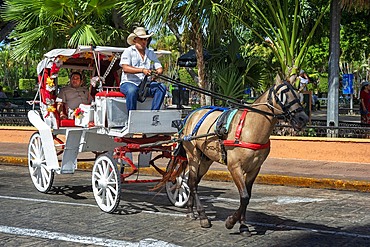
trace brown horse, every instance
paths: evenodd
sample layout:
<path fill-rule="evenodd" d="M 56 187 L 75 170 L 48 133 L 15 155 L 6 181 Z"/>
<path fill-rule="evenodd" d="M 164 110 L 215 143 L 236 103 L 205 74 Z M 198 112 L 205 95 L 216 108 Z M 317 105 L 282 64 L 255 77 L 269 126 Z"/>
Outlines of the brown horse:
<path fill-rule="evenodd" d="M 211 224 L 206 214 L 198 194 L 198 184 L 209 168 L 214 161 L 224 163 L 227 167 L 238 189 L 240 197 L 240 206 L 232 215 L 228 217 L 225 224 L 227 229 L 231 229 L 239 220 L 240 224 L 239 232 L 244 233 L 249 233 L 246 221 L 246 209 L 251 197 L 252 186 L 260 170 L 262 164 L 267 157 L 270 151 L 270 143 L 269 138 L 279 117 L 283 117 L 289 121 L 295 129 L 300 129 L 304 127 L 309 120 L 303 109 L 296 91 L 291 84 L 277 79 L 276 84 L 256 100 L 249 111 L 245 109 L 239 109 L 231 120 L 228 131 L 222 135 L 211 135 L 214 131 L 217 120 L 222 113 L 221 111 L 213 111 L 210 109 L 200 109 L 188 116 L 183 129 L 183 135 L 188 141 L 184 141 L 183 145 L 186 151 L 189 164 L 189 178 L 188 183 L 190 190 L 190 197 L 187 205 L 188 211 L 188 217 L 196 218 L 193 210 L 194 202 L 200 221 L 201 227 L 210 227 Z M 210 133 L 210 136 L 201 138 L 188 138 L 191 136 L 204 136 Z M 203 123 L 199 120 L 203 118 Z"/>

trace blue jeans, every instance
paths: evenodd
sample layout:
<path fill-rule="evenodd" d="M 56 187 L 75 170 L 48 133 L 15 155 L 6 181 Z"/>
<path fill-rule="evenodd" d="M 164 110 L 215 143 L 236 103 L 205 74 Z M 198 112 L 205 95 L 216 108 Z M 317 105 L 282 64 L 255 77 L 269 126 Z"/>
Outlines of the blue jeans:
<path fill-rule="evenodd" d="M 150 88 L 146 96 L 151 97 L 153 97 L 153 100 L 151 110 L 158 110 L 160 109 L 164 99 L 166 92 L 166 87 L 164 84 L 154 81 L 150 83 Z M 120 85 L 120 92 L 122 92 L 126 97 L 126 103 L 127 109 L 128 111 L 137 109 L 137 100 L 139 91 L 139 87 L 132 83 L 128 82 L 125 82 Z"/>

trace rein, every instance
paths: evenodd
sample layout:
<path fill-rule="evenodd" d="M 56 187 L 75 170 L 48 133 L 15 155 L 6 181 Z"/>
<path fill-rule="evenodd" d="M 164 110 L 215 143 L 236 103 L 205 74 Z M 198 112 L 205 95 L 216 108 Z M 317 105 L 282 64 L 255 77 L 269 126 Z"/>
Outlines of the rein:
<path fill-rule="evenodd" d="M 257 113 L 264 115 L 269 116 L 280 119 L 284 119 L 287 117 L 285 113 L 279 114 L 275 114 L 271 112 L 265 111 L 249 106 L 245 104 L 241 101 L 235 99 L 218 93 L 210 90 L 203 89 L 180 81 L 163 75 L 155 75 L 159 78 L 163 79 L 163 80 L 189 89 L 205 95 L 210 96 L 219 100 L 221 100 L 231 105 L 236 106 L 240 108 L 244 108 Z M 272 86 L 272 88 L 270 90 L 274 88 Z"/>
<path fill-rule="evenodd" d="M 222 162 L 226 164 L 227 160 L 225 146 L 229 146 L 245 148 L 256 150 L 265 149 L 270 147 L 270 141 L 264 144 L 244 142 L 239 140 L 240 138 L 244 123 L 248 110 L 259 113 L 266 116 L 271 116 L 278 119 L 290 119 L 294 113 L 303 111 L 303 108 L 292 85 L 286 81 L 276 86 L 272 86 L 269 90 L 266 104 L 272 112 L 264 111 L 244 104 L 243 102 L 227 96 L 222 95 L 218 93 L 196 87 L 171 78 L 163 75 L 157 75 L 157 77 L 169 82 L 218 99 L 239 107 L 244 109 L 240 118 L 235 134 L 235 140 L 224 140 L 220 139 Z M 217 110 L 221 110 L 218 106 L 209 110 L 199 121 L 190 135 L 178 141 L 189 141 L 203 137 L 218 135 L 215 133 L 208 133 L 204 135 L 196 136 L 197 131 L 204 120 L 208 115 Z M 275 114 L 274 111 L 279 109 L 273 106 L 273 99 L 280 106 L 283 113 Z M 287 92 L 291 91 L 295 99 L 285 104 L 289 97 Z M 289 110 L 294 104 L 299 104 L 299 107 L 292 111 Z M 282 89 L 285 85 L 286 89 Z M 277 93 L 281 90 L 281 93 Z"/>

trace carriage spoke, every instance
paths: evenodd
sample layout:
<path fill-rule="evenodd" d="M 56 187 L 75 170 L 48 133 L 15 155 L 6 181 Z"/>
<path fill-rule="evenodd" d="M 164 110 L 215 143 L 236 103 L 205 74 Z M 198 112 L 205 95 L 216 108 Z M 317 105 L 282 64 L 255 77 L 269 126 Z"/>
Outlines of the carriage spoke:
<path fill-rule="evenodd" d="M 112 202 L 114 201 L 112 193 L 112 191 L 108 189 L 107 192 L 107 206 L 109 206 L 113 204 Z"/>
<path fill-rule="evenodd" d="M 97 180 L 101 179 L 101 174 L 99 173 L 95 173 L 94 176 Z"/>
<path fill-rule="evenodd" d="M 98 171 L 95 173 L 100 175 L 98 176 L 102 176 L 103 175 L 102 164 L 100 164 L 97 166 Z"/>
<path fill-rule="evenodd" d="M 112 186 L 108 186 L 109 191 L 112 192 L 114 192 L 112 193 L 116 196 L 118 193 L 116 189 L 117 188 L 115 188 Z"/>
<path fill-rule="evenodd" d="M 176 188 L 174 191 L 173 197 L 176 198 L 178 198 L 179 192 L 180 191 Z"/>
<path fill-rule="evenodd" d="M 47 182 L 49 175 L 46 169 L 44 168 L 40 168 L 40 172 L 42 180 L 43 180 L 42 182 L 44 183 L 42 183 L 44 186 Z"/>
<path fill-rule="evenodd" d="M 35 153 L 36 152 L 30 152 L 30 156 L 32 160 L 36 159 L 37 157 Z"/>

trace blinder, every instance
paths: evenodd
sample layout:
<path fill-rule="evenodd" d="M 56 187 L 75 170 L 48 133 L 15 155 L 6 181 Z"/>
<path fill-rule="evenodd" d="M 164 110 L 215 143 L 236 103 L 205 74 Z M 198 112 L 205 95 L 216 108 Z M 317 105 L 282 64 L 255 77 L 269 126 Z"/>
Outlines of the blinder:
<path fill-rule="evenodd" d="M 277 115 L 278 120 L 279 119 L 291 119 L 294 114 L 304 111 L 304 109 L 294 88 L 289 82 L 285 81 L 282 81 L 284 82 L 276 86 L 270 88 L 269 93 L 268 101 L 272 106 L 272 97 L 274 97 L 276 102 L 281 108 L 283 112 L 282 114 Z M 289 97 L 287 93 L 288 93 L 291 92 L 294 98 L 293 100 L 289 101 Z M 290 110 L 291 107 L 295 105 L 296 103 L 300 106 L 293 110 Z M 281 88 L 286 87 L 285 90 Z M 281 92 L 278 94 L 279 90 Z"/>

